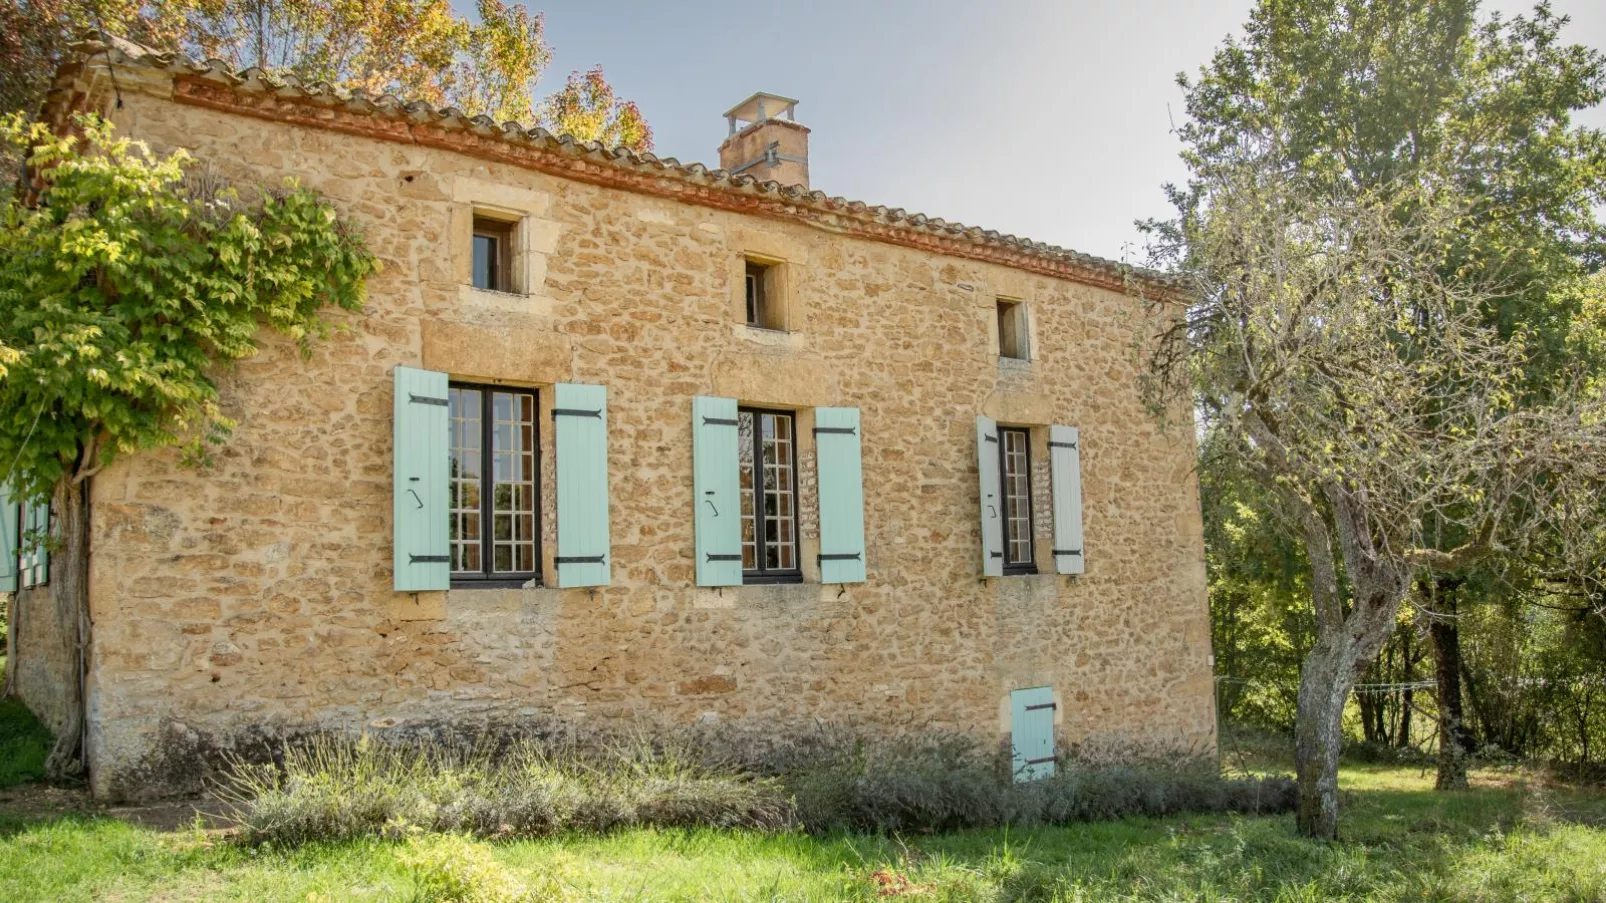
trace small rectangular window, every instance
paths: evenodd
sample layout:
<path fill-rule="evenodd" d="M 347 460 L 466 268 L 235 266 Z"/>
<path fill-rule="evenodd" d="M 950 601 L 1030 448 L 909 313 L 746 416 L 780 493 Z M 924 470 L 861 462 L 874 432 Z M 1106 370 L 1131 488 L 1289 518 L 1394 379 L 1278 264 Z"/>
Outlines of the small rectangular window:
<path fill-rule="evenodd" d="M 738 454 L 740 474 L 742 551 L 744 583 L 801 582 L 798 547 L 795 420 L 791 413 L 742 408 L 738 413 Z"/>
<path fill-rule="evenodd" d="M 474 287 L 492 291 L 507 292 L 512 291 L 512 239 L 514 224 L 485 217 L 475 217 L 473 223 L 473 249 L 472 282 Z"/>
<path fill-rule="evenodd" d="M 453 383 L 449 388 L 450 516 L 451 569 L 453 581 L 494 580 L 525 581 L 537 575 L 538 447 L 535 392 L 501 387 L 487 387 Z"/>
<path fill-rule="evenodd" d="M 1004 520 L 1005 572 L 1035 573 L 1035 557 L 1033 541 L 1030 465 L 1030 432 L 1025 429 L 999 428 L 1000 443 L 1001 484 L 1004 506 Z"/>
<path fill-rule="evenodd" d="M 1019 359 L 1030 359 L 1027 338 L 1026 309 L 1022 302 L 1003 299 L 997 299 L 996 306 L 1000 357 Z"/>
<path fill-rule="evenodd" d="M 750 326 L 769 328 L 771 318 L 766 291 L 770 267 L 753 261 L 746 261 L 745 272 L 746 322 Z"/>

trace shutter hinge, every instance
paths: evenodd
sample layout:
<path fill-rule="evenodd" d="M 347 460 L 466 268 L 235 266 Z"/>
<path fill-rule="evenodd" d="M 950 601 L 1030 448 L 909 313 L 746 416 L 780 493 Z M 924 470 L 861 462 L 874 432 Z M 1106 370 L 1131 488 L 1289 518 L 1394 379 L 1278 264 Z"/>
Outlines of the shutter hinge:
<path fill-rule="evenodd" d="M 995 558 L 1002 558 L 1004 554 L 1000 551 L 996 552 L 990 552 L 990 557 Z"/>
<path fill-rule="evenodd" d="M 1068 550 L 1062 550 L 1056 549 L 1051 551 L 1054 556 L 1067 555 L 1082 556 L 1082 549 Z"/>
<path fill-rule="evenodd" d="M 409 399 L 411 403 L 415 403 L 442 406 L 450 406 L 447 399 L 425 396 L 409 393 Z"/>
<path fill-rule="evenodd" d="M 1051 756 L 1049 757 L 1024 760 L 1023 764 L 1028 766 L 1033 765 L 1052 763 L 1056 761 L 1055 757 Z"/>
<path fill-rule="evenodd" d="M 1052 447 L 1076 449 L 1078 447 L 1077 442 L 1059 442 L 1051 441 L 1047 444 Z"/>
<path fill-rule="evenodd" d="M 1024 711 L 1034 711 L 1046 709 L 1052 710 L 1057 709 L 1057 702 L 1049 702 L 1038 704 L 1028 705 L 1024 707 Z"/>
<path fill-rule="evenodd" d="M 821 554 L 817 557 L 820 561 L 839 560 L 861 560 L 861 553 L 839 553 L 837 554 Z"/>
<path fill-rule="evenodd" d="M 560 416 L 576 416 L 601 418 L 601 410 L 594 411 L 578 409 L 571 409 L 553 408 L 552 415 L 554 419 Z"/>
<path fill-rule="evenodd" d="M 721 425 L 738 426 L 739 422 L 735 419 L 717 418 L 712 418 L 704 416 L 703 421 L 704 425 Z"/>
<path fill-rule="evenodd" d="M 816 435 L 821 434 L 845 434 L 852 435 L 856 434 L 856 429 L 852 427 L 815 427 L 813 431 Z"/>
<path fill-rule="evenodd" d="M 449 557 L 445 555 L 409 555 L 409 564 L 426 563 L 445 563 L 449 562 Z"/>
<path fill-rule="evenodd" d="M 741 561 L 743 556 L 739 554 L 731 555 L 718 555 L 710 553 L 705 556 L 709 562 L 719 561 Z"/>
<path fill-rule="evenodd" d="M 984 437 L 985 441 L 994 443 L 998 443 L 998 436 L 990 434 L 986 434 Z"/>
<path fill-rule="evenodd" d="M 555 556 L 554 561 L 557 565 L 567 564 L 601 564 L 605 563 L 605 555 L 600 555 L 596 556 Z"/>

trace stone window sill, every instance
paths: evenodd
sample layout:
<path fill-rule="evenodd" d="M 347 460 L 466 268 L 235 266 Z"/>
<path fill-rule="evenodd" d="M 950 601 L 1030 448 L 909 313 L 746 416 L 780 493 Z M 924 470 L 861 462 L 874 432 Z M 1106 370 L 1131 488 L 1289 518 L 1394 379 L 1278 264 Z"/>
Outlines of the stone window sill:
<path fill-rule="evenodd" d="M 552 315 L 553 300 L 550 296 L 528 293 L 495 291 L 459 284 L 458 289 L 459 303 L 470 306 L 515 312 L 533 313 L 543 315 Z"/>
<path fill-rule="evenodd" d="M 793 350 L 802 349 L 807 344 L 804 334 L 792 331 L 771 329 L 744 324 L 734 324 L 733 333 L 736 337 L 760 346 Z"/>

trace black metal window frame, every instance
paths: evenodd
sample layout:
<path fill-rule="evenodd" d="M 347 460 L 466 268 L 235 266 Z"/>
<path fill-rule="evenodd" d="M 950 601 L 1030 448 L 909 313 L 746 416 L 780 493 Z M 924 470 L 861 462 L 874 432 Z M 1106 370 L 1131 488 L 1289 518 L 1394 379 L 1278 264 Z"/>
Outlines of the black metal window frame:
<path fill-rule="evenodd" d="M 743 584 L 756 584 L 802 583 L 800 532 L 801 516 L 797 476 L 797 466 L 799 438 L 796 411 L 750 407 L 738 407 L 738 423 L 742 414 L 752 415 L 755 419 L 753 433 L 753 478 L 754 544 L 756 569 L 743 568 Z M 792 501 L 791 523 L 793 561 L 798 566 L 790 569 L 764 567 L 767 548 L 763 519 L 763 434 L 761 417 L 765 415 L 786 417 L 791 423 L 790 459 L 788 469 L 791 477 L 789 489 Z"/>
<path fill-rule="evenodd" d="M 999 427 L 1000 499 L 1002 504 L 1004 568 L 1004 574 L 1034 574 L 1038 572 L 1035 559 L 1035 514 L 1032 496 L 1032 478 L 1031 429 L 1022 427 Z M 1011 457 L 1008 451 L 1009 441 L 1006 437 L 1011 434 L 1020 436 L 1024 453 L 1024 473 L 1026 484 L 1024 499 L 1027 513 L 1026 536 L 1020 538 L 1013 525 L 1014 521 L 1010 516 L 1010 499 L 1011 474 L 1009 463 Z M 1024 561 L 1012 560 L 1012 551 L 1016 542 L 1024 539 L 1027 546 L 1027 555 Z"/>
<path fill-rule="evenodd" d="M 540 582 L 542 557 L 541 536 L 542 487 L 541 472 L 542 468 L 539 394 L 537 390 L 523 387 L 450 380 L 448 390 L 467 390 L 480 392 L 481 429 L 480 516 L 481 568 L 479 573 L 453 570 L 449 576 L 452 588 L 480 588 L 521 587 L 533 580 Z M 534 567 L 531 571 L 494 572 L 494 436 L 495 418 L 491 407 L 497 392 L 531 397 L 534 414 L 532 421 L 532 454 L 534 471 L 532 559 Z"/>

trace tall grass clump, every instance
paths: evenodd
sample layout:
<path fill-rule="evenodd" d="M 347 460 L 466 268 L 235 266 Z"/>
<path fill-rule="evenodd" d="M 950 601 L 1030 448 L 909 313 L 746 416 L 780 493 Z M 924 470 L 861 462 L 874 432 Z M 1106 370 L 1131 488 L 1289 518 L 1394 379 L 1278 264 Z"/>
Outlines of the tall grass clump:
<path fill-rule="evenodd" d="M 1119 758 L 1106 751 L 1084 751 L 1086 757 L 1062 756 L 1054 776 L 1018 785 L 1010 777 L 1008 753 L 990 752 L 967 737 L 951 736 L 934 738 L 914 737 L 855 745 L 782 777 L 796 799 L 799 823 L 808 831 L 937 832 L 979 827 L 1055 825 L 1182 813 L 1228 812 L 1266 814 L 1290 811 L 1296 803 L 1295 783 L 1284 777 L 1223 778 L 1209 760 L 1175 754 L 1130 752 Z M 1111 764 L 1121 758 L 1132 764 Z"/>
<path fill-rule="evenodd" d="M 836 732 L 803 739 L 788 752 L 767 741 L 744 752 L 740 744 L 640 736 L 494 742 L 396 741 L 320 736 L 287 746 L 276 764 L 232 763 L 219 794 L 233 803 L 241 841 L 287 845 L 362 837 L 401 839 L 420 831 L 480 837 L 540 837 L 568 831 L 595 833 L 638 826 L 740 828 L 772 832 L 802 826 L 806 831 L 933 832 L 1007 825 L 1032 826 L 1192 812 L 1287 812 L 1294 803 L 1293 783 L 1284 778 L 1221 778 L 1213 764 L 1196 759 L 1134 756 L 1062 759 L 1056 776 L 1024 785 L 1011 782 L 1008 754 L 957 734 L 858 735 Z"/>
<path fill-rule="evenodd" d="M 644 742 L 614 745 L 601 752 L 567 748 L 554 751 L 528 740 L 505 745 L 479 744 L 466 749 L 423 741 L 393 743 L 320 735 L 286 747 L 279 762 L 265 765 L 233 761 L 219 785 L 217 794 L 232 804 L 241 839 L 248 843 L 300 844 L 309 841 L 370 837 L 399 838 L 416 829 L 491 837 L 534 837 L 565 831 L 599 832 L 631 826 L 705 826 L 777 829 L 792 824 L 792 804 L 777 781 L 732 768 L 711 768 L 678 751 Z"/>

